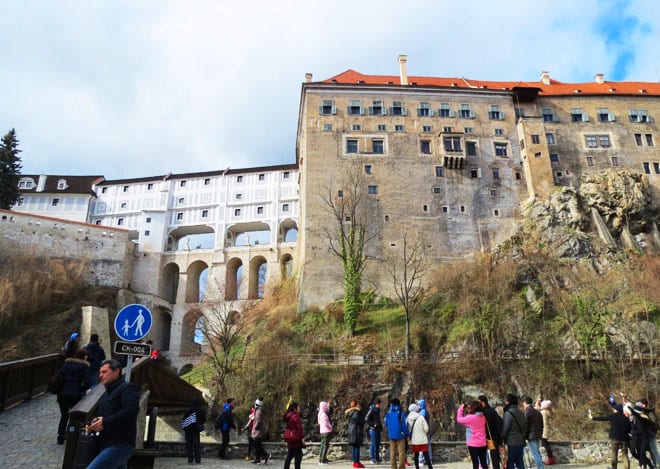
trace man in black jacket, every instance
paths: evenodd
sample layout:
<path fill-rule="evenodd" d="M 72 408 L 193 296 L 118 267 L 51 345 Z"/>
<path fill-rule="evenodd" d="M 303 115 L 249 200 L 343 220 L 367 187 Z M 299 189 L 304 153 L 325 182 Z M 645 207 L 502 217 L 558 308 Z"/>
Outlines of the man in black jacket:
<path fill-rule="evenodd" d="M 611 459 L 611 469 L 617 469 L 619 451 L 621 451 L 623 461 L 624 469 L 630 469 L 630 463 L 628 455 L 628 434 L 630 431 L 630 421 L 623 413 L 623 406 L 616 404 L 612 406 L 612 413 L 606 416 L 600 416 L 594 417 L 589 409 L 588 415 L 591 420 L 598 421 L 610 421 L 609 436 Z"/>
<path fill-rule="evenodd" d="M 481 404 L 483 412 L 486 418 L 487 426 L 487 438 L 493 440 L 497 448 L 490 450 L 490 453 L 493 469 L 500 469 L 501 462 L 499 449 L 502 445 L 501 433 L 502 429 L 502 419 L 494 408 L 489 405 L 487 396 L 483 395 L 477 397 Z"/>
<path fill-rule="evenodd" d="M 123 377 L 121 365 L 117 360 L 111 359 L 103 362 L 99 372 L 100 381 L 107 389 L 100 399 L 96 412 L 97 416 L 87 427 L 87 432 L 100 432 L 100 454 L 89 464 L 88 469 L 124 469 L 134 450 L 137 432 L 136 421 L 139 409 L 139 391 L 135 384 L 126 382 Z"/>
<path fill-rule="evenodd" d="M 528 396 L 523 398 L 523 404 L 525 416 L 527 420 L 527 433 L 526 437 L 537 469 L 543 469 L 544 465 L 540 451 L 541 442 L 543 433 L 543 417 L 540 411 L 534 408 L 532 399 Z"/>

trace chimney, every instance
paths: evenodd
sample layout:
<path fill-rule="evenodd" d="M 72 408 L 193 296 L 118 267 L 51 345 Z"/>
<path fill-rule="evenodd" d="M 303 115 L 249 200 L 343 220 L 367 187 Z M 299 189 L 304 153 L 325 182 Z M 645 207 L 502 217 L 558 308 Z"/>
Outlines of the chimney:
<path fill-rule="evenodd" d="M 603 84 L 605 80 L 604 79 L 604 74 L 602 73 L 599 73 L 595 74 L 595 79 L 596 83 L 601 84 Z"/>
<path fill-rule="evenodd" d="M 306 73 L 305 76 L 305 82 L 310 83 L 312 80 L 312 73 Z"/>
<path fill-rule="evenodd" d="M 398 61 L 400 68 L 400 84 L 403 85 L 408 85 L 407 66 L 406 68 L 407 60 L 407 55 L 399 55 L 398 57 Z"/>
<path fill-rule="evenodd" d="M 541 74 L 541 80 L 544 85 L 550 85 L 550 75 L 548 71 L 542 71 Z"/>
<path fill-rule="evenodd" d="M 38 181 L 37 185 L 36 192 L 42 192 L 46 189 L 45 188 L 47 177 L 47 175 L 40 175 Z"/>

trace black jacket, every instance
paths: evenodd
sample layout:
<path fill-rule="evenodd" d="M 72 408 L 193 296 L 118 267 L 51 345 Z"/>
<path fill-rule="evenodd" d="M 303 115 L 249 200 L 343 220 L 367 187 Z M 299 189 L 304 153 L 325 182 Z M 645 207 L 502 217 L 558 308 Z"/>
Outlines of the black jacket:
<path fill-rule="evenodd" d="M 502 419 L 494 408 L 488 405 L 482 409 L 487 421 L 487 438 L 493 439 L 496 445 L 499 446 L 502 444 L 502 439 L 501 435 L 502 429 Z M 491 433 L 488 433 L 489 429 Z"/>
<path fill-rule="evenodd" d="M 139 391 L 135 384 L 125 382 L 122 376 L 106 386 L 106 392 L 101 396 L 97 409 L 97 415 L 103 417 L 103 429 L 100 440 L 101 449 L 114 445 L 125 444 L 135 448 L 136 440 L 136 421 L 139 409 Z"/>
<path fill-rule="evenodd" d="M 73 358 L 67 358 L 59 372 L 63 377 L 63 386 L 58 396 L 80 399 L 83 395 L 85 390 L 87 389 L 86 380 L 89 370 L 89 363 L 85 360 Z"/>
<path fill-rule="evenodd" d="M 90 365 L 90 370 L 97 374 L 100 369 L 102 363 L 106 358 L 104 350 L 98 342 L 89 342 L 84 348 L 87 352 Z"/>
<path fill-rule="evenodd" d="M 526 439 L 531 440 L 537 440 L 542 438 L 543 432 L 543 417 L 540 411 L 529 405 L 525 410 L 525 415 L 527 422 L 527 430 Z"/>
<path fill-rule="evenodd" d="M 592 417 L 593 421 L 610 421 L 609 437 L 611 440 L 618 441 L 627 441 L 630 430 L 630 420 L 620 412 L 614 412 L 606 416 L 596 417 Z"/>
<path fill-rule="evenodd" d="M 380 414 L 380 409 L 376 405 L 372 404 L 369 409 L 365 418 L 365 424 L 371 429 L 378 431 L 382 430 L 383 426 Z"/>
<path fill-rule="evenodd" d="M 503 443 L 509 446 L 525 446 L 525 437 L 527 430 L 527 421 L 525 416 L 521 410 L 515 405 L 510 405 L 505 407 L 503 419 L 502 439 Z"/>

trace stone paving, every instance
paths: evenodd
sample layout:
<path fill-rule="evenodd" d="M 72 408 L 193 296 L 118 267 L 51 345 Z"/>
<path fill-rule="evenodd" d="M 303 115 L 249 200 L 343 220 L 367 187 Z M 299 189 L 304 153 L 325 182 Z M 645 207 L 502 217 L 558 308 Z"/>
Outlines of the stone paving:
<path fill-rule="evenodd" d="M 44 394 L 6 411 L 0 414 L 0 469 L 28 468 L 39 469 L 61 469 L 65 445 L 56 445 L 57 424 L 60 417 L 55 395 Z M 222 460 L 215 458 L 204 458 L 201 464 L 189 464 L 184 456 L 179 458 L 156 458 L 155 469 L 173 469 L 183 467 L 231 469 L 261 467 L 239 459 L 233 460 Z M 586 469 L 605 468 L 607 464 L 571 464 L 553 466 L 553 469 Z M 471 464 L 467 462 L 434 464 L 434 468 L 447 469 L 471 469 Z M 351 468 L 353 464 L 349 461 L 335 461 L 327 467 Z M 319 467 L 316 459 L 309 458 L 302 463 L 303 468 Z M 268 467 L 283 467 L 283 459 L 279 457 L 270 461 Z M 389 462 L 371 466 L 367 461 L 363 461 L 367 467 L 389 468 Z"/>

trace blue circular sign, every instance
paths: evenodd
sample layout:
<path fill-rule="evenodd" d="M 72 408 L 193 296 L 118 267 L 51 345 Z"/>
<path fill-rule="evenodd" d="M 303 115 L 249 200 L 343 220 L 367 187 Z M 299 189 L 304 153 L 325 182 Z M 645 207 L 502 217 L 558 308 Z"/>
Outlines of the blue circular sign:
<path fill-rule="evenodd" d="M 137 341 L 143 338 L 150 332 L 152 325 L 152 315 L 150 311 L 146 306 L 139 304 L 130 304 L 121 309 L 116 316 L 114 324 L 116 334 L 121 339 L 127 341 Z"/>

